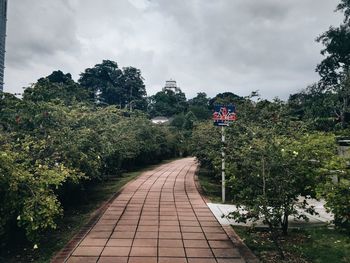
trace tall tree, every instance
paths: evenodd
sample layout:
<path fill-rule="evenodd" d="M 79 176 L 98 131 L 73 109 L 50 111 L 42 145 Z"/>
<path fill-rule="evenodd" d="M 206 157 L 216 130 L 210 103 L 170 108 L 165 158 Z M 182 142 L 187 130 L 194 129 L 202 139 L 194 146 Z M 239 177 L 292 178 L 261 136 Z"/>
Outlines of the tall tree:
<path fill-rule="evenodd" d="M 141 72 L 140 70 L 133 67 L 124 67 L 123 70 L 122 82 L 125 93 L 123 94 L 125 103 L 130 109 L 135 108 L 143 110 L 146 110 L 147 106 L 147 103 L 145 98 L 146 94 L 145 86 L 143 82 L 143 77 L 141 76 Z"/>
<path fill-rule="evenodd" d="M 128 107 L 132 108 L 132 107 L 141 109 L 145 108 L 146 102 L 145 98 L 146 92 L 140 70 L 132 67 L 128 67 L 121 69 L 118 68 L 117 62 L 107 60 L 103 60 L 101 64 L 97 64 L 92 68 L 88 68 L 82 73 L 80 75 L 79 83 L 89 91 L 90 95 L 96 102 L 111 105 L 119 105 L 120 108 Z"/>
<path fill-rule="evenodd" d="M 321 54 L 325 57 L 317 67 L 316 70 L 321 77 L 319 84 L 326 91 L 330 91 L 337 94 L 339 99 L 338 102 L 336 115 L 340 120 L 343 127 L 345 124 L 345 116 L 347 111 L 349 111 L 350 97 L 350 88 L 349 84 L 350 72 L 350 0 L 342 0 L 340 4 L 339 3 L 335 11 L 340 11 L 344 13 L 344 19 L 342 24 L 337 27 L 331 27 L 316 39 L 316 40 L 324 45 L 324 49 L 321 50 Z"/>

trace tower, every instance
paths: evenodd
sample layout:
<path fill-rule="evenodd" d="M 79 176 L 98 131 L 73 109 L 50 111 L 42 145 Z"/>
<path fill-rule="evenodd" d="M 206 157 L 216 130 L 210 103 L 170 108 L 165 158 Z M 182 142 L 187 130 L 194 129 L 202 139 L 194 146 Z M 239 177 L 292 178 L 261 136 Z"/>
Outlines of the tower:
<path fill-rule="evenodd" d="M 0 0 L 0 91 L 3 91 L 4 80 L 4 76 L 5 50 L 6 28 L 7 16 L 7 0 Z"/>
<path fill-rule="evenodd" d="M 177 86 L 176 81 L 171 79 L 171 80 L 166 81 L 165 88 L 164 86 L 163 91 L 170 90 L 171 90 L 175 93 L 177 93 L 181 91 L 179 87 Z"/>

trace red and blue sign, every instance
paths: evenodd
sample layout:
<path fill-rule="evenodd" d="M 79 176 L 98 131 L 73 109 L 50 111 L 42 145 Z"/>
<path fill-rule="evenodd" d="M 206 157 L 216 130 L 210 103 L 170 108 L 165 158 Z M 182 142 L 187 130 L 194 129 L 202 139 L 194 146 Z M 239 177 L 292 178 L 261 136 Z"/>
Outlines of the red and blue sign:
<path fill-rule="evenodd" d="M 237 120 L 236 110 L 234 105 L 215 105 L 214 108 L 213 119 L 215 127 L 216 126 L 229 126 L 230 123 Z"/>

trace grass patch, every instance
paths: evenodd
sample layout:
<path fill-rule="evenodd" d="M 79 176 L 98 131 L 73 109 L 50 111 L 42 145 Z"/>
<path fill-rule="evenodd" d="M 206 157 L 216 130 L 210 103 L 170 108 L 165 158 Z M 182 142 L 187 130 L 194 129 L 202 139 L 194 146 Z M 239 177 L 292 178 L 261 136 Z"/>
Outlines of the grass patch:
<path fill-rule="evenodd" d="M 70 241 L 77 232 L 85 225 L 86 225 L 91 217 L 91 214 L 123 187 L 127 183 L 135 178 L 145 171 L 153 169 L 159 165 L 146 166 L 146 168 L 131 172 L 125 173 L 117 177 L 112 177 L 107 180 L 91 185 L 84 192 L 84 197 L 73 206 L 66 208 L 64 212 L 64 216 L 58 224 L 57 229 L 44 234 L 38 249 L 33 250 L 33 244 L 23 241 L 23 233 L 15 234 L 14 235 L 9 244 L 0 251 L 0 262 L 12 263 L 25 262 L 34 262 L 39 263 L 50 262 L 50 259 Z M 163 164 L 173 160 L 170 160 L 160 163 Z"/>
<path fill-rule="evenodd" d="M 211 202 L 216 203 L 220 203 L 221 201 L 221 182 L 214 177 L 212 171 L 207 168 L 201 166 L 198 172 L 198 179 L 204 194 Z"/>
<path fill-rule="evenodd" d="M 290 229 L 289 235 L 281 239 L 281 244 L 286 256 L 286 260 L 282 261 L 279 257 L 272 242 L 269 237 L 269 233 L 264 229 L 252 229 L 248 227 L 236 226 L 233 227 L 236 232 L 243 240 L 246 245 L 259 257 L 262 262 L 297 262 L 334 263 L 345 263 L 350 262 L 350 236 L 338 229 L 330 229 L 326 227 L 314 227 L 299 229 Z"/>

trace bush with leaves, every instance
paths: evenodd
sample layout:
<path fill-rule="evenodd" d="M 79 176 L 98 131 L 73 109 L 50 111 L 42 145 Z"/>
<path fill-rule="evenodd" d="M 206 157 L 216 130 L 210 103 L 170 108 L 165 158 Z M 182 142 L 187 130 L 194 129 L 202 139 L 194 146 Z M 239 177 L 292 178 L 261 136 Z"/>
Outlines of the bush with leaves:
<path fill-rule="evenodd" d="M 319 197 L 325 199 L 326 203 L 326 208 L 334 214 L 334 221 L 335 225 L 347 230 L 350 233 L 350 179 L 349 162 L 349 158 L 341 157 L 339 156 L 329 160 L 328 164 L 323 171 L 323 183 L 318 186 L 317 191 Z"/>
<path fill-rule="evenodd" d="M 89 182 L 97 182 L 106 175 L 117 175 L 123 170 L 133 169 L 137 166 L 157 162 L 165 158 L 173 157 L 179 152 L 178 148 L 180 138 L 174 134 L 171 127 L 154 125 L 143 113 L 135 111 L 131 113 L 120 110 L 114 106 L 104 107 L 97 107 L 88 103 L 76 103 L 67 105 L 64 101 L 58 99 L 46 101 L 40 100 L 34 100 L 29 96 L 21 100 L 4 93 L 0 98 L 0 236 L 4 237 L 10 233 L 10 229 L 15 225 L 25 230 L 29 240 L 38 240 L 42 232 L 56 227 L 57 218 L 62 216 L 65 204 L 69 205 L 71 195 L 83 188 Z"/>
<path fill-rule="evenodd" d="M 62 164 L 58 165 L 52 165 L 42 160 L 33 158 L 29 149 L 31 142 L 27 140 L 23 143 L 10 144 L 6 142 L 5 137 L 1 133 L 0 138 L 0 145 L 2 150 L 0 156 L 0 219 L 0 234 L 5 234 L 11 224 L 17 221 L 18 226 L 24 228 L 29 239 L 34 241 L 38 239 L 38 235 L 44 230 L 56 227 L 55 219 L 62 214 L 62 208 L 55 193 L 55 189 L 57 189 L 69 180 L 76 182 L 83 177 L 82 173 L 67 167 Z M 36 147 L 40 147 L 44 144 L 40 144 Z"/>

